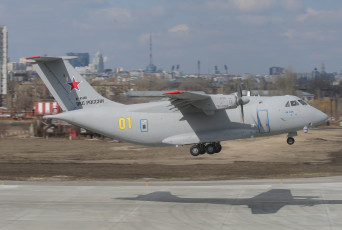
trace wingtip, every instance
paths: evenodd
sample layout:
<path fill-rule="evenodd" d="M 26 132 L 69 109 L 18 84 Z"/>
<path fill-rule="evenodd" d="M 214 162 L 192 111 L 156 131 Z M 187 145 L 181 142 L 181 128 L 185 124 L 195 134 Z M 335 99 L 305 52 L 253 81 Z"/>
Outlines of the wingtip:
<path fill-rule="evenodd" d="M 162 95 L 166 95 L 179 94 L 183 94 L 184 92 L 184 90 L 176 90 L 178 91 L 173 91 L 165 93 Z"/>
<path fill-rule="evenodd" d="M 41 57 L 39 56 L 33 56 L 29 57 L 24 58 L 26 59 L 36 59 Z"/>

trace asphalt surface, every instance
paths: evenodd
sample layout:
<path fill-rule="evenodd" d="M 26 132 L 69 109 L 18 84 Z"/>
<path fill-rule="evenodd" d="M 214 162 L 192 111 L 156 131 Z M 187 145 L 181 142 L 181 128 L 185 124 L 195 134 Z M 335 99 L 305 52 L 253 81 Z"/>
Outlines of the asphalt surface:
<path fill-rule="evenodd" d="M 0 188 L 0 229 L 66 229 L 158 229 L 283 229 L 341 229 L 342 223 L 342 177 L 322 177 L 301 179 L 209 181 L 193 182 L 189 181 L 179 182 L 155 182 L 151 181 L 131 182 L 103 182 L 99 181 L 89 182 L 56 182 L 4 181 Z"/>

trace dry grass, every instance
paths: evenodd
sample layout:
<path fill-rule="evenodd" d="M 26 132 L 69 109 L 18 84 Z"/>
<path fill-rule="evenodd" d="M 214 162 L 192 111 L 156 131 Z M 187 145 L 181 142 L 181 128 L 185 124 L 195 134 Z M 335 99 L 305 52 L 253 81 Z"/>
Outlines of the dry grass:
<path fill-rule="evenodd" d="M 25 180 L 134 180 L 140 180 L 144 178 L 155 178 L 161 180 L 196 180 L 219 179 L 301 177 L 316 176 L 342 175 L 342 129 L 325 129 L 321 130 L 312 130 L 307 134 L 300 133 L 296 139 L 296 143 L 292 146 L 286 145 L 286 135 L 262 138 L 252 141 L 248 139 L 223 142 L 223 149 L 221 153 L 213 155 L 204 155 L 197 157 L 192 157 L 189 153 L 189 145 L 177 148 L 173 146 L 167 147 L 149 147 L 123 143 L 111 143 L 109 139 L 101 140 L 72 140 L 57 138 L 44 139 L 34 138 L 10 138 L 0 139 L 0 179 Z"/>

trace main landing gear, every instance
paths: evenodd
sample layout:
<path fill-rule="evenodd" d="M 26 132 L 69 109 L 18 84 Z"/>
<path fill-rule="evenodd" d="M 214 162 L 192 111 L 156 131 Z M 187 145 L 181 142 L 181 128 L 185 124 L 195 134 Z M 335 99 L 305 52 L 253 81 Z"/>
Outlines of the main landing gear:
<path fill-rule="evenodd" d="M 207 153 L 211 155 L 215 153 L 219 153 L 222 149 L 220 142 L 214 142 L 212 143 L 202 143 L 193 145 L 190 149 L 190 151 L 191 155 L 196 156 L 201 155 L 205 153 Z"/>

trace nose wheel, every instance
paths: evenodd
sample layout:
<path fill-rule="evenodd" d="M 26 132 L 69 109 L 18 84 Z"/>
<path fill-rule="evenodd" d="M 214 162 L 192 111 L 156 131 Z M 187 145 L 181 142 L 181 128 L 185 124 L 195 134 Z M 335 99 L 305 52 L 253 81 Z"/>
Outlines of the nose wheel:
<path fill-rule="evenodd" d="M 293 137 L 289 137 L 287 138 L 287 142 L 289 145 L 293 145 L 295 141 Z"/>
<path fill-rule="evenodd" d="M 209 144 L 202 143 L 194 145 L 190 148 L 190 153 L 192 156 L 196 156 L 201 155 L 205 153 L 207 153 L 211 155 L 217 153 L 219 153 L 222 149 L 222 147 L 220 143 L 219 142 L 215 142 L 213 143 L 207 143 Z"/>

